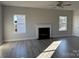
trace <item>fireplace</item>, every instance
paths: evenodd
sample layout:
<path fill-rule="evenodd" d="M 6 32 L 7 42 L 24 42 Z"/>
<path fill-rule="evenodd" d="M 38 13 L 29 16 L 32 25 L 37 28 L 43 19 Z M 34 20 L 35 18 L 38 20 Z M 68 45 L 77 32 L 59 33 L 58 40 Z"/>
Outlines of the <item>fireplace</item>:
<path fill-rule="evenodd" d="M 39 31 L 38 34 L 39 39 L 49 39 L 50 37 L 50 28 L 48 27 L 44 28 L 39 28 L 38 31 Z"/>
<path fill-rule="evenodd" d="M 47 39 L 51 37 L 51 25 L 49 24 L 37 24 L 36 27 L 36 38 L 39 39 Z"/>

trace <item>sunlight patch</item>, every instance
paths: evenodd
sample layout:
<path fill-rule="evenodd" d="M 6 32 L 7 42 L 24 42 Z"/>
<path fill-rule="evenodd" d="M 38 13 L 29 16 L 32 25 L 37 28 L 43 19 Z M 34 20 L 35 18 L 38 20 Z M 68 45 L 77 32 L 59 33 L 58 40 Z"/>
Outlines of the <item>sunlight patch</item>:
<path fill-rule="evenodd" d="M 59 45 L 61 42 L 62 41 L 55 41 L 47 47 L 44 51 L 55 50 L 56 50 Z"/>
<path fill-rule="evenodd" d="M 50 58 L 55 51 L 50 51 L 52 52 L 43 52 L 36 58 Z"/>
<path fill-rule="evenodd" d="M 50 58 L 54 53 L 58 46 L 60 45 L 61 41 L 55 41 L 51 43 L 39 56 L 36 57 L 39 58 Z"/>

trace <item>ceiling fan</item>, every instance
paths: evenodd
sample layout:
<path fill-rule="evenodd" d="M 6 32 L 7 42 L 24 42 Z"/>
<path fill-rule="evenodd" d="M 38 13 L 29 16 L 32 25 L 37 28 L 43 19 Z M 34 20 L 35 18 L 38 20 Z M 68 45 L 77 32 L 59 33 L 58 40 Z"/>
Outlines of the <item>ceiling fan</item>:
<path fill-rule="evenodd" d="M 49 5 L 51 6 L 55 6 L 60 8 L 64 8 L 64 6 L 71 6 L 72 4 L 68 1 L 57 1 L 57 4 L 55 5 Z"/>

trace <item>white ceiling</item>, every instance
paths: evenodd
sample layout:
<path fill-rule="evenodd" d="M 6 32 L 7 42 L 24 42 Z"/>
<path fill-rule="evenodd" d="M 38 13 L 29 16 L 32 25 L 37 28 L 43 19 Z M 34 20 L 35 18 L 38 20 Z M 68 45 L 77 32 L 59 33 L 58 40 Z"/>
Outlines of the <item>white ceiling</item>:
<path fill-rule="evenodd" d="M 56 5 L 57 3 L 57 1 L 1 1 L 1 4 L 9 6 L 13 6 L 26 7 L 39 8 L 54 9 L 59 9 L 72 10 L 79 9 L 79 1 L 71 1 L 72 5 L 67 7 L 61 8 L 55 8 L 55 6 L 49 6 L 52 5 Z M 67 2 L 66 1 L 66 3 L 67 3 Z"/>

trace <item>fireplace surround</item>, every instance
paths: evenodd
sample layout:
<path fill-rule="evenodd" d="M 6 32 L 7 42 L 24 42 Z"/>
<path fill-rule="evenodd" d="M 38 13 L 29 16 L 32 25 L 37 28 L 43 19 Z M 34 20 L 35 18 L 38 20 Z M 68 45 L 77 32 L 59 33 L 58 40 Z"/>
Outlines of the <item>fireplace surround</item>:
<path fill-rule="evenodd" d="M 36 25 L 36 35 L 37 39 L 47 39 L 51 37 L 51 25 L 47 24 L 38 24 L 40 25 Z M 40 31 L 41 33 L 39 33 Z M 43 32 L 41 32 L 41 31 L 42 31 Z"/>

